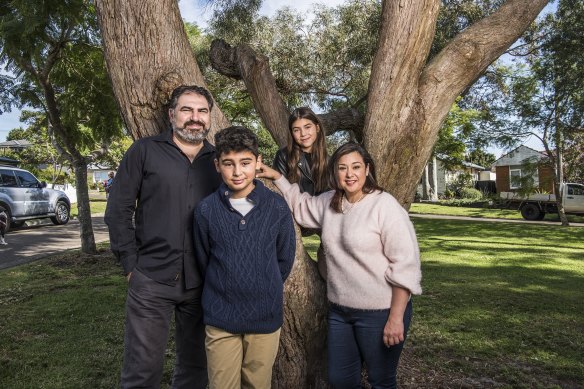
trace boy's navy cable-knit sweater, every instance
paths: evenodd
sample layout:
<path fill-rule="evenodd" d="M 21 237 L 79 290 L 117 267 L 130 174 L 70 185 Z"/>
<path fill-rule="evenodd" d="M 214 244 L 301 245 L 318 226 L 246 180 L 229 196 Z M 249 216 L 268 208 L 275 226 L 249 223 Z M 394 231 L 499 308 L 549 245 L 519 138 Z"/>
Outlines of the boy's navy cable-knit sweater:
<path fill-rule="evenodd" d="M 232 207 L 229 201 L 231 193 L 226 185 L 222 184 L 218 190 L 200 202 L 195 210 L 194 221 L 194 241 L 196 258 L 200 273 L 204 280 L 202 298 L 204 321 L 206 325 L 210 325 L 232 333 L 272 333 L 283 325 L 283 283 L 291 271 L 295 255 L 295 233 L 291 213 L 286 203 L 282 197 L 266 188 L 260 181 L 254 180 L 255 189 L 246 197 L 254 203 L 254 208 L 244 217 Z"/>

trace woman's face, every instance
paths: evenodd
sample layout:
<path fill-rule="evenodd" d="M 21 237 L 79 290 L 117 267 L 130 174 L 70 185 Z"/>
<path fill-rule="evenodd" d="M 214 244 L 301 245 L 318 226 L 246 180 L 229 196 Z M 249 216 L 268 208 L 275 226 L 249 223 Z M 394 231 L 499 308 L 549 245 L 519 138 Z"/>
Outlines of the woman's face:
<path fill-rule="evenodd" d="M 311 153 L 313 146 L 317 139 L 318 132 L 320 131 L 319 126 L 310 120 L 308 119 L 301 118 L 294 121 L 292 125 L 292 135 L 294 140 L 296 144 L 298 144 L 302 151 L 307 153 Z"/>
<path fill-rule="evenodd" d="M 361 155 L 357 152 L 352 152 L 342 156 L 338 161 L 336 169 L 337 180 L 346 194 L 347 199 L 354 200 L 359 196 L 361 196 L 363 187 L 366 181 L 366 178 L 368 174 L 368 167 L 365 163 Z"/>

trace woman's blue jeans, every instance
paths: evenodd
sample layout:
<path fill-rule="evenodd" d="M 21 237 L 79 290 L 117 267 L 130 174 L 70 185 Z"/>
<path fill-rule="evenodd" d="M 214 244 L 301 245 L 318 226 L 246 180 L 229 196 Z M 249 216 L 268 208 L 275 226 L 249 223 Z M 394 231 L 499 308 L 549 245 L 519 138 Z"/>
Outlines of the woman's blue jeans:
<path fill-rule="evenodd" d="M 352 388 L 361 389 L 361 379 L 362 361 L 366 364 L 368 379 L 372 389 L 383 388 L 397 388 L 397 368 L 404 342 L 387 348 L 383 342 L 383 331 L 389 315 L 389 309 L 381 310 L 366 310 L 349 308 L 330 303 L 328 322 L 328 366 L 329 384 L 336 389 Z M 412 315 L 412 303 L 410 299 L 404 313 L 404 329 L 407 334 Z"/>

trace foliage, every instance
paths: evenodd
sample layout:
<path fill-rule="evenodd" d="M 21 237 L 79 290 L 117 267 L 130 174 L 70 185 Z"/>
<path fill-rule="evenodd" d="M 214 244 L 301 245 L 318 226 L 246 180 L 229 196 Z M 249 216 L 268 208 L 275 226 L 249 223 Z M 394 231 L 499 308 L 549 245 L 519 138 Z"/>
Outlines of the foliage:
<path fill-rule="evenodd" d="M 475 121 L 481 113 L 473 109 L 463 109 L 459 106 L 460 98 L 458 98 L 451 108 L 445 120 L 440 129 L 438 139 L 434 147 L 434 154 L 438 156 L 442 164 L 446 170 L 454 170 L 458 167 L 462 166 L 462 162 L 465 160 L 466 148 L 466 142 L 475 130 Z"/>
<path fill-rule="evenodd" d="M 497 159 L 495 155 L 487 152 L 482 149 L 478 148 L 470 151 L 467 155 L 466 158 L 467 161 L 489 169 Z"/>
<path fill-rule="evenodd" d="M 105 66 L 103 54 L 98 37 L 93 5 L 85 0 L 75 0 L 34 2 L 21 0 L 8 2 L 0 11 L 0 62 L 12 75 L 3 75 L 2 91 L 0 95 L 2 107 L 6 110 L 15 107 L 29 106 L 45 115 L 44 123 L 40 117 L 38 125 L 44 125 L 54 132 L 52 141 L 58 143 L 60 151 L 71 156 L 73 144 L 80 149 L 93 149 L 107 143 L 121 134 L 121 121 Z"/>
<path fill-rule="evenodd" d="M 517 193 L 521 196 L 528 196 L 528 195 L 536 192 L 540 185 L 538 177 L 539 176 L 538 171 L 540 165 L 539 161 L 534 160 L 530 159 L 527 159 L 522 162 L 521 167 L 521 177 L 510 177 L 511 181 L 511 185 L 518 188 Z"/>
<path fill-rule="evenodd" d="M 474 188 L 465 187 L 460 189 L 460 196 L 462 199 L 475 200 L 479 200 L 483 197 L 482 193 L 478 190 Z"/>
<path fill-rule="evenodd" d="M 447 183 L 447 189 L 455 194 L 456 198 L 461 196 L 461 192 L 463 188 L 473 188 L 473 176 L 469 173 L 465 172 L 456 176 L 455 179 Z"/>

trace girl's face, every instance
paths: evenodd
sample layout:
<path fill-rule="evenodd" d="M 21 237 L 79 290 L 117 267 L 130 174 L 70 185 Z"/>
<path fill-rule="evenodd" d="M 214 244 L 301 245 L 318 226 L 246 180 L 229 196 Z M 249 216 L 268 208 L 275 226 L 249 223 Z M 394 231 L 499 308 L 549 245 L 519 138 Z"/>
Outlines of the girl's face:
<path fill-rule="evenodd" d="M 358 152 L 352 152 L 339 158 L 336 168 L 337 179 L 347 198 L 350 201 L 361 195 L 369 170 L 362 157 Z"/>
<path fill-rule="evenodd" d="M 294 140 L 296 144 L 298 144 L 302 151 L 307 153 L 311 153 L 313 146 L 317 139 L 318 133 L 320 130 L 319 126 L 310 120 L 308 119 L 301 118 L 294 121 L 292 125 L 292 135 Z"/>

